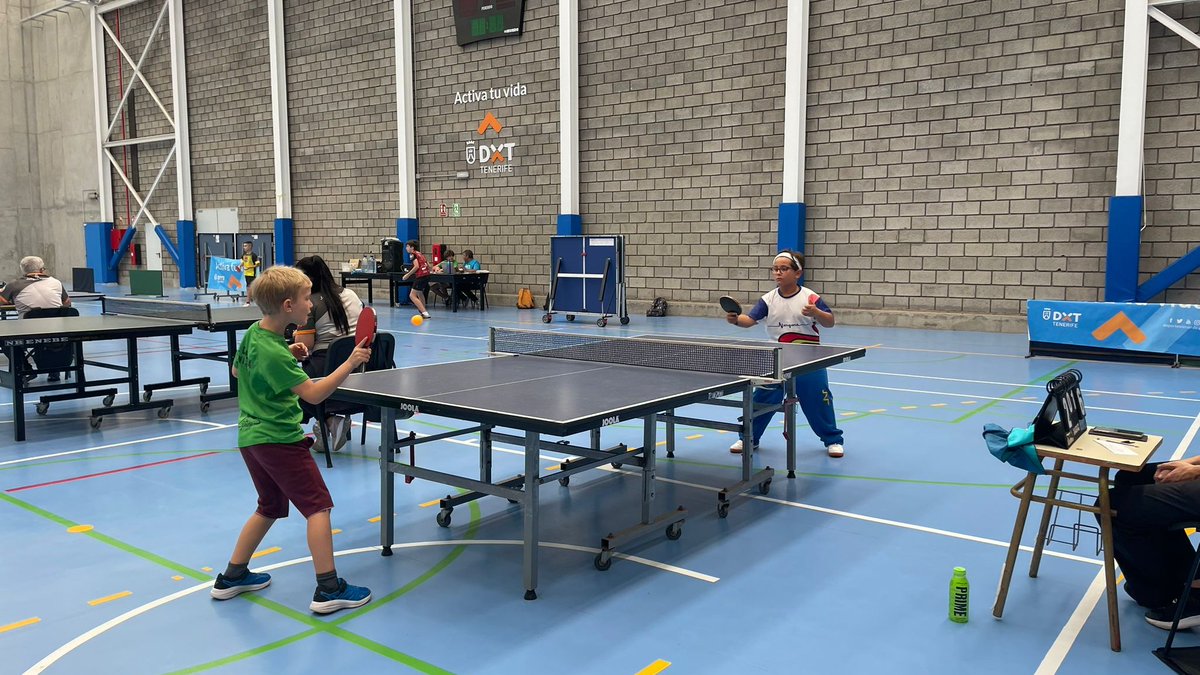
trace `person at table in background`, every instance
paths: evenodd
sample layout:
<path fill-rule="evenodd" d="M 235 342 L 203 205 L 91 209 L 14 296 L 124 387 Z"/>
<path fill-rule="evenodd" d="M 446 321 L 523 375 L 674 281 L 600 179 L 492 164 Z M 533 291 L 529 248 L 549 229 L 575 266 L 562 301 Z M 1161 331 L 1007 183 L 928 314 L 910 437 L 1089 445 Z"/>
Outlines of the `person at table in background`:
<path fill-rule="evenodd" d="M 14 304 L 19 316 L 23 318 L 30 309 L 51 309 L 70 306 L 71 302 L 63 283 L 47 273 L 42 258 L 35 256 L 26 256 L 20 260 L 21 276 L 6 285 L 0 292 L 0 301 L 6 304 Z"/>
<path fill-rule="evenodd" d="M 766 319 L 766 333 L 772 340 L 785 343 L 820 344 L 820 327 L 833 328 L 835 320 L 830 308 L 814 291 L 799 284 L 804 262 L 803 254 L 784 250 L 774 258 L 771 269 L 777 288 L 764 295 L 747 314 L 727 313 L 727 322 L 747 329 Z M 839 458 L 844 455 L 843 432 L 837 427 L 832 395 L 829 389 L 827 370 L 822 369 L 795 376 L 796 392 L 802 410 L 811 428 L 823 442 L 830 457 Z M 753 399 L 756 407 L 779 405 L 785 398 L 785 386 L 779 385 L 755 388 Z M 753 434 L 751 450 L 756 449 L 774 413 L 756 416 L 752 424 Z M 730 452 L 737 454 L 743 451 L 745 438 L 732 444 Z"/>
<path fill-rule="evenodd" d="M 480 262 L 476 259 L 472 250 L 467 249 L 462 252 L 462 262 L 461 269 L 467 272 L 478 272 L 481 268 Z M 473 290 L 467 289 L 460 289 L 460 295 L 474 304 L 478 304 L 478 299 Z"/>
<path fill-rule="evenodd" d="M 1200 520 L 1200 456 L 1185 460 L 1148 464 L 1139 472 L 1117 472 L 1110 493 L 1110 505 L 1113 512 L 1113 554 L 1125 579 L 1124 590 L 1140 605 L 1148 609 L 1145 615 L 1147 623 L 1169 631 L 1173 621 L 1182 584 L 1196 552 L 1183 528 L 1172 528 L 1176 524 Z M 1184 629 L 1200 626 L 1200 581 L 1195 581 L 1192 586 L 1179 627 Z"/>
<path fill-rule="evenodd" d="M 410 300 L 420 313 L 423 318 L 427 319 L 431 318 L 425 307 L 425 294 L 429 288 L 429 276 L 431 272 L 431 267 L 424 255 L 419 250 L 419 242 L 414 239 L 406 242 L 405 248 L 412 261 L 411 269 L 402 277 L 403 281 L 413 277 L 413 282 L 410 292 Z"/>
<path fill-rule="evenodd" d="M 320 256 L 309 256 L 297 261 L 295 267 L 306 274 L 312 284 L 311 307 L 306 322 L 294 332 L 295 343 L 303 344 L 308 349 L 308 358 L 303 364 L 304 371 L 311 377 L 323 377 L 326 373 L 326 360 L 330 344 L 339 337 L 354 334 L 363 305 L 359 297 L 351 290 L 337 285 L 327 264 Z M 350 404 L 333 401 L 326 404 L 326 423 L 332 439 L 334 452 L 340 450 L 348 439 L 350 431 L 349 416 L 340 414 L 342 406 L 349 408 Z M 314 450 L 324 452 L 325 437 L 320 432 L 319 423 L 313 423 Z M 318 414 L 317 406 L 301 403 L 307 417 L 314 417 Z"/>
<path fill-rule="evenodd" d="M 455 271 L 455 261 L 456 255 L 454 251 L 450 249 L 446 249 L 444 259 L 435 266 L 435 273 L 440 274 L 453 274 Z M 450 284 L 434 281 L 429 284 L 429 290 L 439 298 L 443 300 L 445 306 L 451 305 L 451 299 L 449 294 Z"/>
<path fill-rule="evenodd" d="M 229 600 L 244 592 L 261 590 L 271 584 L 270 574 L 248 570 L 251 558 L 276 520 L 289 516 L 289 501 L 306 520 L 307 542 L 316 575 L 316 587 L 309 608 L 314 613 L 325 614 L 366 604 L 372 597 L 368 588 L 351 585 L 337 575 L 334 558 L 330 512 L 334 505 L 328 489 L 310 451 L 310 444 L 301 426 L 302 414 L 298 400 L 315 405 L 328 398 L 355 368 L 371 359 L 370 349 L 358 345 L 347 360 L 328 376 L 316 382 L 308 377 L 297 362 L 308 354 L 303 344 L 287 344 L 284 334 L 289 324 L 303 322 L 311 308 L 310 283 L 306 275 L 293 267 L 278 266 L 265 270 L 249 293 L 264 315 L 245 332 L 233 360 L 232 373 L 240 382 L 238 401 L 239 413 L 237 442 L 257 495 L 257 508 L 243 525 L 225 571 L 217 575 L 209 594 L 216 600 Z"/>

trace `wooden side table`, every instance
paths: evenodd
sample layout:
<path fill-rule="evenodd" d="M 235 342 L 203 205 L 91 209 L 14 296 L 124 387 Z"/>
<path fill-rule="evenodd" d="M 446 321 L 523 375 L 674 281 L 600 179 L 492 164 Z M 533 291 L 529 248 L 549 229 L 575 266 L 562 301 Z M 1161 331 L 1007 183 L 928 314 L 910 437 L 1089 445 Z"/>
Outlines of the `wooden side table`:
<path fill-rule="evenodd" d="M 1110 631 L 1110 646 L 1113 651 L 1121 651 L 1112 537 L 1112 519 L 1115 514 L 1111 508 L 1109 489 L 1109 469 L 1140 471 L 1162 442 L 1162 437 L 1148 436 L 1146 441 L 1130 441 L 1094 435 L 1088 431 L 1067 449 L 1041 445 L 1035 445 L 1038 457 L 1055 459 L 1054 467 L 1045 472 L 1051 477 L 1045 495 L 1034 494 L 1037 474 L 1030 473 L 1010 490 L 1020 501 L 993 611 L 994 617 L 1001 619 L 1030 504 L 1035 502 L 1043 505 L 1043 512 L 1029 570 L 1029 577 L 1037 576 L 1053 506 L 1099 514 Z M 1057 499 L 1059 482 L 1062 477 L 1098 484 L 1098 505 L 1088 505 Z M 1063 471 L 1065 462 L 1072 462 L 1098 468 L 1094 476 Z M 1121 448 L 1122 452 L 1113 451 L 1106 443 Z"/>

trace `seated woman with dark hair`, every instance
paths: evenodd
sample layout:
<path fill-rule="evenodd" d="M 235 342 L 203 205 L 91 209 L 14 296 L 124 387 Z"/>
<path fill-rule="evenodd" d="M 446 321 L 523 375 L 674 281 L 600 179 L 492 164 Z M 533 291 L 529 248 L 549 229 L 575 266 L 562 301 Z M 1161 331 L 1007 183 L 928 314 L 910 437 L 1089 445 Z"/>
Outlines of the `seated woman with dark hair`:
<path fill-rule="evenodd" d="M 326 375 L 326 360 L 329 347 L 336 338 L 354 334 L 363 304 L 354 292 L 337 285 L 327 264 L 320 256 L 309 256 L 298 261 L 295 266 L 308 276 L 312 284 L 311 309 L 306 324 L 295 331 L 295 342 L 304 344 L 309 349 L 309 358 L 302 364 L 306 373 L 312 378 Z M 333 451 L 340 450 L 349 435 L 349 417 L 339 414 L 339 403 L 331 400 L 326 405 L 327 425 L 334 443 Z M 314 424 L 315 449 L 324 452 L 324 440 L 318 425 Z M 315 417 L 317 413 L 316 407 L 301 402 L 307 417 Z"/>

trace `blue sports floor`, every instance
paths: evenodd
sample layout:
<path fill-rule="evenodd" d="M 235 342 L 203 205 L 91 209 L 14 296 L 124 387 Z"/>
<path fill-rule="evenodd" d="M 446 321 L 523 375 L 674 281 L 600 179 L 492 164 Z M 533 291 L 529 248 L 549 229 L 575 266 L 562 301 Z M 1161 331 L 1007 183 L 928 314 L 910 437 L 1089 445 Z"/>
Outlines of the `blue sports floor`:
<path fill-rule="evenodd" d="M 832 388 L 846 439 L 846 457 L 831 460 L 807 428 L 800 429 L 798 478 L 777 475 L 769 495 L 738 497 L 727 520 L 717 518 L 715 488 L 736 481 L 739 459 L 727 452 L 734 435 L 682 427 L 675 460 L 660 454 L 656 513 L 683 503 L 691 510 L 681 539 L 650 538 L 602 574 L 591 564 L 601 536 L 637 521 L 640 483 L 628 470 L 595 471 L 544 486 L 539 600 L 522 600 L 519 507 L 491 497 L 457 509 L 449 530 L 435 525 L 436 501 L 448 488 L 422 481 L 397 484 L 395 556 L 379 556 L 378 428 L 369 429 L 366 447 L 353 440 L 324 473 L 337 505 L 333 512 L 339 573 L 375 591 L 372 604 L 320 618 L 306 609 L 315 583 L 299 516 L 277 522 L 251 566 L 274 575 L 270 588 L 221 603 L 209 598 L 210 579 L 225 566 L 239 529 L 256 504 L 254 492 L 236 448 L 236 403 L 222 400 L 202 415 L 194 388 L 170 392 L 177 402 L 168 420 L 148 412 L 108 417 L 99 431 L 89 430 L 87 402 L 54 404 L 45 418 L 28 409 L 29 442 L 12 443 L 11 392 L 0 389 L 0 673 L 343 673 L 348 672 L 637 674 L 642 673 L 1110 673 L 1167 672 L 1150 653 L 1165 637 L 1125 595 L 1120 598 L 1123 653 L 1109 651 L 1103 595 L 1087 594 L 1101 572 L 1093 536 L 1083 535 L 1079 547 L 1052 543 L 1037 580 L 1027 577 L 1028 553 L 1020 555 L 1003 621 L 989 614 L 1018 503 L 1007 492 L 1022 473 L 991 458 L 980 435 L 983 424 L 1027 425 L 1039 407 L 1047 380 L 1070 366 L 1082 370 L 1090 423 L 1140 429 L 1166 438 L 1156 458 L 1195 454 L 1200 380 L 1191 369 L 1025 357 L 1024 335 L 839 327 L 826 332 L 829 343 L 872 346 L 866 358 L 830 370 Z M 439 311 L 419 329 L 409 324 L 410 311 L 379 306 L 382 328 L 396 333 L 400 365 L 446 364 L 442 377 L 455 378 L 455 361 L 483 356 L 488 325 L 628 335 L 763 337 L 760 329 L 736 329 L 717 318 L 635 316 L 629 326 L 540 322 L 541 310 Z M 472 474 L 478 462 L 475 447 L 465 437 L 420 446 L 421 463 Z M 947 621 L 948 584 L 953 566 L 966 566 L 972 587 L 970 623 Z M 143 340 L 143 382 L 168 379 L 168 342 Z M 783 467 L 782 419 L 776 417 L 755 462 Z M 604 428 L 604 443 L 642 443 L 639 422 Z M 449 421 L 421 414 L 399 426 L 429 435 L 451 428 Z M 501 444 L 495 475 L 520 473 L 521 455 Z M 197 332 L 184 344 L 220 350 L 224 337 Z M 184 369 L 223 381 L 218 363 L 190 362 Z M 88 354 L 124 354 L 119 343 L 91 343 Z M 544 452 L 546 467 L 562 458 Z"/>

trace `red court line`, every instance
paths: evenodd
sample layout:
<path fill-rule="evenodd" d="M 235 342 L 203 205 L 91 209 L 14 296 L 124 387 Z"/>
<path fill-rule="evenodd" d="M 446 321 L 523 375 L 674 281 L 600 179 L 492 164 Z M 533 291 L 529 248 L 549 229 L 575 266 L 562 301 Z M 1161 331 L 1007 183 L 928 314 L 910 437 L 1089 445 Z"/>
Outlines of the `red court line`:
<path fill-rule="evenodd" d="M 85 475 L 64 479 L 8 489 L 5 493 L 14 493 L 44 487 L 80 481 L 88 479 L 121 473 L 200 458 L 220 454 L 216 451 L 212 451 L 195 455 L 166 460 L 119 469 Z"/>

